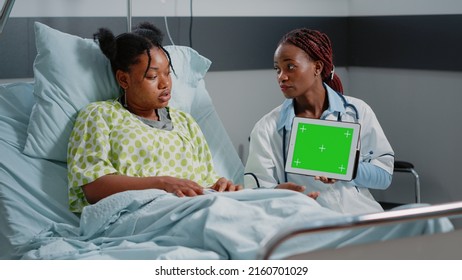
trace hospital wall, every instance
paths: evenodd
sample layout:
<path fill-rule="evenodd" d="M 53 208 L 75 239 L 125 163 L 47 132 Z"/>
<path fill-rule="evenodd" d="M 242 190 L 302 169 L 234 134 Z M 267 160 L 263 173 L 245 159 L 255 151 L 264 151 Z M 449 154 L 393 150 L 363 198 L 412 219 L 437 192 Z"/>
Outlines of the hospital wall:
<path fill-rule="evenodd" d="M 462 126 L 458 123 L 462 101 L 462 56 L 457 53 L 461 48 L 462 2 L 457 0 L 432 1 L 428 0 L 330 0 L 299 0 L 279 1 L 273 0 L 233 1 L 193 0 L 193 34 L 189 34 L 191 9 L 189 0 L 132 0 L 133 23 L 148 17 L 165 30 L 166 15 L 172 39 L 175 44 L 192 46 L 213 61 L 206 79 L 207 88 L 236 149 L 245 164 L 248 153 L 248 136 L 256 121 L 283 101 L 272 68 L 272 54 L 281 35 L 292 28 L 303 26 L 324 30 L 333 39 L 336 65 L 347 94 L 364 99 L 375 111 L 396 153 L 396 158 L 413 162 L 420 176 L 423 202 L 438 203 L 462 200 L 462 190 L 459 186 L 459 158 L 462 154 Z M 32 20 L 39 20 L 55 28 L 89 38 L 97 25 L 110 22 L 115 32 L 123 32 L 126 27 L 127 2 L 123 0 L 88 0 L 70 1 L 48 0 L 37 1 L 17 0 L 11 18 L 0 39 L 0 82 L 32 77 L 31 66 L 35 46 L 30 28 Z M 400 202 L 412 202 L 412 179 L 409 175 L 395 174 L 391 191 L 374 193 L 381 199 Z M 16 65 L 6 71 L 4 65 L 12 65 L 11 56 L 19 49 L 17 44 L 8 44 L 3 37 L 11 38 L 13 33 L 25 32 L 29 34 L 19 44 L 27 44 L 26 53 L 29 58 L 16 58 Z M 172 43 L 167 36 L 166 43 Z"/>
<path fill-rule="evenodd" d="M 460 56 L 462 32 L 457 26 L 461 26 L 462 1 L 380 1 L 352 0 L 350 8 L 350 16 L 357 17 L 357 24 L 371 18 L 368 27 L 363 29 L 363 34 L 357 34 L 351 39 L 357 42 L 354 47 L 367 54 L 360 56 L 369 62 L 352 62 L 353 66 L 348 68 L 349 88 L 350 94 L 366 100 L 375 111 L 395 151 L 396 159 L 413 162 L 420 177 L 422 188 L 422 201 L 428 203 L 439 203 L 462 200 L 462 191 L 459 177 L 461 166 L 459 158 L 462 154 L 462 128 L 459 115 L 461 111 L 459 106 L 462 102 L 462 54 Z M 375 195 L 386 200 L 406 202 L 412 201 L 412 176 L 396 172 L 389 193 L 376 192 Z M 461 218 L 453 221 L 458 228 L 462 227 Z M 378 54 L 373 54 L 369 49 L 376 49 Z M 410 20 L 416 20 L 419 24 L 414 25 Z M 370 32 L 378 32 L 375 36 Z"/>

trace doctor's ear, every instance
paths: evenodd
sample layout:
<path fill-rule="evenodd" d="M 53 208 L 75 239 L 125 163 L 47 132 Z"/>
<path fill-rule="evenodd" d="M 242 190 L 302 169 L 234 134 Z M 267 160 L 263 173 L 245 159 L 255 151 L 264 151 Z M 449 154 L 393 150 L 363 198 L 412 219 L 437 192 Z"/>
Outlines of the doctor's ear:
<path fill-rule="evenodd" d="M 314 61 L 315 73 L 316 76 L 318 76 L 322 73 L 324 65 L 324 63 L 320 60 L 316 60 L 318 61 Z"/>

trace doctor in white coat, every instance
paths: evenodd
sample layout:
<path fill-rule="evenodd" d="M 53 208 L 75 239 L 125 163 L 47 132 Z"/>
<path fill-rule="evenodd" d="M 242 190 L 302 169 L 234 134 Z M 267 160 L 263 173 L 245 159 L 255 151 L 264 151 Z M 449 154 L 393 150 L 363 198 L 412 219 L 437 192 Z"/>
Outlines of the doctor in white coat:
<path fill-rule="evenodd" d="M 394 153 L 372 109 L 363 101 L 354 97 L 344 96 L 341 81 L 334 71 L 331 42 L 328 36 L 318 31 L 303 28 L 291 31 L 284 36 L 279 43 L 274 55 L 274 66 L 280 88 L 287 100 L 267 114 L 257 122 L 251 133 L 249 155 L 246 165 L 245 188 L 264 188 L 287 189 L 303 192 L 316 199 L 319 204 L 335 211 L 348 214 L 361 214 L 384 211 L 369 192 L 369 188 L 378 189 L 385 189 L 391 184 L 394 160 Z M 313 177 L 288 173 L 284 170 L 292 121 L 295 116 L 349 122 L 359 122 L 361 126 L 360 143 L 360 155 L 357 174 L 353 181 L 338 181 L 322 176 Z"/>

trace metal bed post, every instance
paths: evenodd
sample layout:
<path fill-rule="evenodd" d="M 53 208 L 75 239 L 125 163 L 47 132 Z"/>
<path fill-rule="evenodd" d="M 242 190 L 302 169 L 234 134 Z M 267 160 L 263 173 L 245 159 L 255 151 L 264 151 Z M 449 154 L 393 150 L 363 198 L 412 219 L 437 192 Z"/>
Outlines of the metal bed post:
<path fill-rule="evenodd" d="M 6 0 L 1 10 L 0 15 L 0 34 L 2 33 L 4 26 L 5 26 L 15 2 L 15 0 Z"/>
<path fill-rule="evenodd" d="M 357 216 L 353 216 L 345 222 L 333 224 L 328 224 L 318 227 L 309 227 L 297 228 L 283 232 L 262 241 L 262 247 L 257 255 L 257 259 L 268 260 L 274 251 L 284 242 L 293 237 L 304 234 L 315 233 L 354 228 L 378 225 L 381 225 L 401 222 L 444 217 L 452 217 L 462 215 L 462 201 L 457 202 L 428 206 L 381 212 L 382 213 L 366 214 Z"/>

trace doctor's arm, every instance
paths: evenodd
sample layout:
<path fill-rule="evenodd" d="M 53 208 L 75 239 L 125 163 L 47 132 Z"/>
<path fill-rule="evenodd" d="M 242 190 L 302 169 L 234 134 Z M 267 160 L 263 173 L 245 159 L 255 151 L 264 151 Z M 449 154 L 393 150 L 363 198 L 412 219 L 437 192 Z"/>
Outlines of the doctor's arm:
<path fill-rule="evenodd" d="M 365 187 L 367 188 L 384 190 L 391 184 L 392 179 L 392 175 L 385 170 L 377 166 L 370 163 L 364 162 L 359 162 L 358 167 L 356 178 L 351 182 L 355 185 L 359 187 Z"/>
<path fill-rule="evenodd" d="M 367 106 L 362 113 L 363 117 L 362 130 L 363 135 L 361 137 L 361 154 L 363 155 L 359 163 L 356 178 L 351 182 L 359 187 L 384 190 L 390 186 L 392 179 L 394 160 L 394 152 L 377 118 L 375 114 L 369 106 Z"/>

